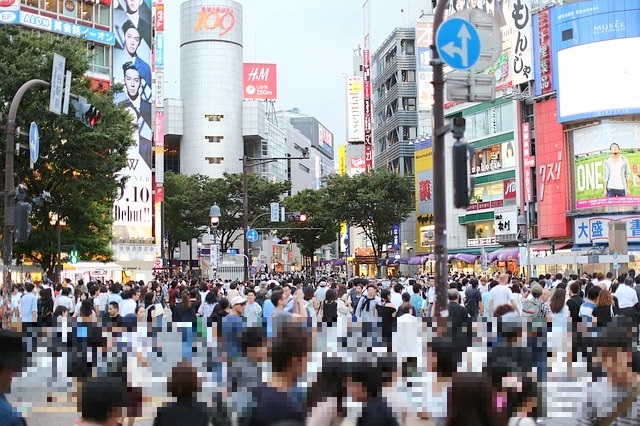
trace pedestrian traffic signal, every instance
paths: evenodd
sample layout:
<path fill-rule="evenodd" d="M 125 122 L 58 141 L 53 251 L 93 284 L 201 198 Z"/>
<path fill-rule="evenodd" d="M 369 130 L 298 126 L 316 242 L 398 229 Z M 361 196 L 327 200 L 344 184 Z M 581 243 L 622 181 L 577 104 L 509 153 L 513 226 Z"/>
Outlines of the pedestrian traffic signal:
<path fill-rule="evenodd" d="M 459 140 L 453 144 L 453 162 L 454 206 L 457 208 L 467 208 L 470 203 L 470 197 L 473 190 L 474 182 L 474 178 L 469 176 L 469 159 L 474 153 L 467 143 L 466 143 Z"/>
<path fill-rule="evenodd" d="M 27 242 L 31 230 L 30 217 L 32 211 L 32 207 L 30 203 L 26 201 L 27 193 L 27 186 L 21 183 L 16 189 L 15 195 L 16 199 L 16 203 L 14 213 L 14 242 Z"/>
<path fill-rule="evenodd" d="M 79 257 L 78 250 L 76 249 L 71 249 L 69 255 L 69 261 L 71 264 L 75 264 L 78 263 Z"/>
<path fill-rule="evenodd" d="M 308 219 L 308 215 L 304 213 L 298 212 L 293 212 L 289 214 L 288 219 L 291 222 L 305 223 Z"/>
<path fill-rule="evenodd" d="M 96 107 L 91 104 L 83 97 L 79 97 L 77 101 L 72 101 L 72 104 L 76 112 L 76 119 L 91 128 L 95 127 L 99 121 L 101 117 L 101 113 Z"/>

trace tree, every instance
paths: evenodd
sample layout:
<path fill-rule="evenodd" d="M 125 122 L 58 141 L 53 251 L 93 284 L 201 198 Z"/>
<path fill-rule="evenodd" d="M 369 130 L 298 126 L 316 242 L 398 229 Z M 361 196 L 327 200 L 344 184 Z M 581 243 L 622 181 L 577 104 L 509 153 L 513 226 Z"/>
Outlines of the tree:
<path fill-rule="evenodd" d="M 392 242 L 392 227 L 406 220 L 412 208 L 414 195 L 410 178 L 384 169 L 375 169 L 369 174 L 361 174 L 351 177 L 347 175 L 332 175 L 327 178 L 327 191 L 332 212 L 338 220 L 360 228 L 373 248 L 376 260 L 380 257 L 383 245 Z"/>
<path fill-rule="evenodd" d="M 307 258 L 312 258 L 316 250 L 329 243 L 335 242 L 340 228 L 340 223 L 333 211 L 331 210 L 329 201 L 329 194 L 325 187 L 318 190 L 306 189 L 284 199 L 283 204 L 287 212 L 301 212 L 307 214 L 307 219 L 305 223 L 293 223 L 289 222 L 284 226 L 287 228 L 297 228 L 284 230 L 279 233 L 282 235 L 290 236 L 293 242 L 297 243 L 303 256 Z"/>
<path fill-rule="evenodd" d="M 220 237 L 219 243 L 222 251 L 228 251 L 243 235 L 237 231 L 242 230 L 243 217 L 242 173 L 233 174 L 225 173 L 222 178 L 212 179 L 205 184 L 204 195 L 208 201 L 207 214 L 212 203 L 217 203 L 221 211 L 220 223 L 217 229 Z M 249 224 L 260 215 L 269 211 L 270 203 L 279 201 L 290 188 L 290 182 L 273 182 L 255 174 L 248 174 L 248 199 L 249 213 L 248 220 Z M 268 218 L 255 221 L 254 226 L 259 226 L 268 224 Z"/>
<path fill-rule="evenodd" d="M 85 75 L 88 70 L 86 43 L 80 39 L 38 33 L 15 26 L 3 25 L 0 29 L 0 103 L 0 114 L 6 117 L 10 103 L 17 89 L 28 80 L 36 78 L 50 81 L 53 51 L 66 57 L 66 69 L 73 73 L 71 92 L 85 97 L 101 111 L 102 119 L 93 130 L 75 120 L 73 108 L 70 108 L 70 116 L 51 114 L 48 110 L 50 89 L 31 90 L 22 98 L 16 123 L 23 129 L 28 129 L 31 121 L 38 123 L 40 138 L 40 157 L 33 170 L 29 170 L 29 157 L 24 150 L 15 157 L 16 183 L 25 182 L 30 197 L 38 196 L 42 191 L 49 191 L 58 202 L 60 217 L 67 223 L 62 229 L 62 245 L 67 246 L 75 244 L 82 259 L 110 261 L 113 253 L 110 248 L 113 203 L 119 188 L 124 185 L 124 178 L 117 174 L 126 166 L 126 154 L 133 141 L 134 126 L 128 113 L 114 104 L 113 96 L 122 86 L 114 86 L 108 91 L 92 91 Z M 15 245 L 14 256 L 33 261 L 47 270 L 55 257 L 55 225 L 50 224 L 50 213 L 55 210 L 54 206 L 46 205 L 34 210 L 31 220 L 33 228 L 28 242 Z M 17 141 L 24 145 L 28 143 L 26 137 L 18 136 Z"/>
<path fill-rule="evenodd" d="M 206 197 L 204 197 L 204 188 L 210 182 L 210 178 L 199 175 L 190 175 L 178 174 L 168 171 L 165 176 L 164 188 L 165 192 L 164 220 L 169 252 L 169 260 L 173 259 L 173 253 L 181 242 L 189 242 L 203 234 L 202 229 L 209 222 L 208 215 L 210 205 L 206 207 Z"/>

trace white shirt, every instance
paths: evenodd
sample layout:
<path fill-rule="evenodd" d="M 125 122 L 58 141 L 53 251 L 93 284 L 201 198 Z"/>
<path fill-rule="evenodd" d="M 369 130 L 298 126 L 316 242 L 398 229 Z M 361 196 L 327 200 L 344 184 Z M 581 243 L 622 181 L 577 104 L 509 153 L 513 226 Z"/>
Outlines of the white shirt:
<path fill-rule="evenodd" d="M 61 295 L 56 299 L 54 309 L 58 306 L 65 306 L 71 314 L 72 312 L 73 314 L 75 308 L 74 301 L 70 297 Z"/>
<path fill-rule="evenodd" d="M 397 293 L 394 291 L 392 291 L 391 294 L 391 302 L 397 310 L 402 304 L 403 303 L 401 294 Z"/>
<path fill-rule="evenodd" d="M 137 302 L 132 299 L 127 299 L 123 301 L 122 306 L 120 313 L 121 316 L 124 317 L 129 314 L 135 314 L 135 311 L 137 306 Z"/>
<path fill-rule="evenodd" d="M 638 302 L 638 298 L 637 294 L 634 289 L 630 287 L 625 284 L 620 284 L 615 294 L 618 300 L 619 308 L 621 309 L 633 307 Z"/>
<path fill-rule="evenodd" d="M 491 306 L 491 313 L 493 316 L 493 313 L 497 307 L 505 304 L 509 304 L 513 298 L 513 294 L 509 288 L 505 285 L 499 284 L 493 288 L 490 292 Z"/>

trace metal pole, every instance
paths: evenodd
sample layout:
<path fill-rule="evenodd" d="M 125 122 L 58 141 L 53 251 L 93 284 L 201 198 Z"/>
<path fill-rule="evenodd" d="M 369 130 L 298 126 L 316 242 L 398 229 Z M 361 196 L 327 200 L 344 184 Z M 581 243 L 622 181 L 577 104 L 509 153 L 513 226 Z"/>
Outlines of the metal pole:
<path fill-rule="evenodd" d="M 243 198 L 243 252 L 246 259 L 243 259 L 244 267 L 244 282 L 248 281 L 248 264 L 247 262 L 249 254 L 249 250 L 248 241 L 246 237 L 248 229 L 248 217 L 249 213 L 248 198 L 248 179 L 247 162 L 248 158 L 246 155 L 242 157 Z"/>
<path fill-rule="evenodd" d="M 61 260 L 61 231 L 60 214 L 58 210 L 58 216 L 56 221 L 57 253 L 57 262 L 55 278 L 56 283 L 61 283 L 61 273 L 62 269 Z"/>
<path fill-rule="evenodd" d="M 433 109 L 433 161 L 434 165 L 433 184 L 435 235 L 435 259 L 436 263 L 435 280 L 435 316 L 448 317 L 447 283 L 447 252 L 446 229 L 445 160 L 445 148 L 444 137 L 446 133 L 444 126 L 444 81 L 443 63 L 435 46 L 436 34 L 444 19 L 444 15 L 448 0 L 439 0 L 434 15 L 432 55 L 431 63 L 433 70 L 434 104 Z"/>
<path fill-rule="evenodd" d="M 26 82 L 19 88 L 11 102 L 6 126 L 5 161 L 4 209 L 3 246 L 3 284 L 4 282 L 3 324 L 4 328 L 9 328 L 11 317 L 11 306 L 10 302 L 11 294 L 11 270 L 13 242 L 13 234 L 15 222 L 15 202 L 14 197 L 15 193 L 14 176 L 15 135 L 16 127 L 16 119 L 19 105 L 23 96 L 29 89 L 39 87 L 50 87 L 50 83 L 43 80 L 35 79 Z"/>

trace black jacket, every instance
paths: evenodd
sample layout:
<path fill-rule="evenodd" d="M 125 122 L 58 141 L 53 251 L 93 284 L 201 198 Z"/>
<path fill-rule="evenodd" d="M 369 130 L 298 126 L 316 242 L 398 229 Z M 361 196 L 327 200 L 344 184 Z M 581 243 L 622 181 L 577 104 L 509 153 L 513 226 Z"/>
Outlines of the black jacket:
<path fill-rule="evenodd" d="M 154 426 L 177 426 L 181 425 L 208 426 L 210 423 L 211 415 L 210 411 L 205 404 L 199 402 L 194 399 L 188 399 L 184 400 L 179 400 L 175 402 L 171 402 L 167 405 L 158 409 L 157 414 L 153 423 Z"/>
<path fill-rule="evenodd" d="M 580 307 L 585 301 L 578 295 L 574 295 L 568 300 L 566 304 L 569 309 L 571 318 L 572 318 L 573 322 L 578 322 L 580 319 L 579 313 Z"/>

